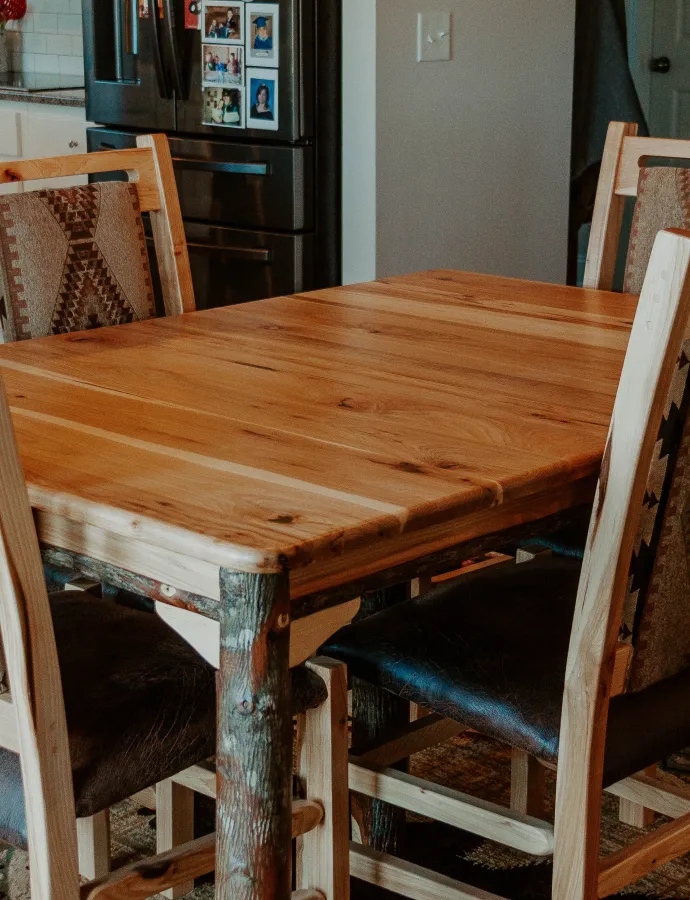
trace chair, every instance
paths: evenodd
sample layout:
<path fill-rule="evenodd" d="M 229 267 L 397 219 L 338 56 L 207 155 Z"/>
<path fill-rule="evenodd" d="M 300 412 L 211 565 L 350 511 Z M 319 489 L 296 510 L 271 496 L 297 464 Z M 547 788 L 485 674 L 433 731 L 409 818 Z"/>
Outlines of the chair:
<path fill-rule="evenodd" d="M 0 196 L 0 293 L 4 298 L 0 314 L 4 342 L 115 324 L 151 317 L 155 312 L 141 213 L 149 214 L 166 315 L 192 311 L 195 307 L 190 265 L 168 143 L 165 135 L 142 135 L 137 138 L 138 148 L 42 159 L 29 159 L 0 163 L 0 183 L 125 171 L 128 182 L 108 181 L 70 188 L 44 189 Z"/>
<path fill-rule="evenodd" d="M 11 692 L 0 695 L 0 840 L 29 850 L 31 895 L 42 900 L 141 898 L 182 885 L 214 869 L 215 835 L 211 834 L 79 886 L 76 816 L 89 816 L 149 786 L 198 768 L 215 750 L 215 669 L 157 616 L 114 604 L 83 591 L 69 591 L 47 596 L 38 543 L 4 389 L 0 388 L 0 622 Z M 293 709 L 307 722 L 300 756 L 309 791 L 320 799 L 302 799 L 293 803 L 293 834 L 304 842 L 303 858 L 296 872 L 305 886 L 299 900 L 325 900 L 317 886 L 330 880 L 339 886 L 326 897 L 347 900 L 347 787 L 346 783 L 347 717 L 344 666 L 327 660 L 316 660 L 292 670 Z"/>
<path fill-rule="evenodd" d="M 639 295 L 656 233 L 665 228 L 690 228 L 690 169 L 661 165 L 647 166 L 648 161 L 690 160 L 690 141 L 637 136 L 637 123 L 610 122 L 599 175 L 583 281 L 584 287 L 611 291 L 618 257 L 625 203 L 627 198 L 636 198 L 635 207 L 625 266 L 623 291 Z M 576 528 L 575 533 L 562 533 L 532 542 L 540 548 L 581 556 L 586 536 Z M 620 820 L 640 828 L 650 823 L 654 817 L 653 812 L 625 799 L 620 799 Z"/>
<path fill-rule="evenodd" d="M 144 319 L 156 315 L 141 213 L 149 214 L 166 315 L 177 314 L 195 309 L 190 267 L 168 142 L 164 135 L 143 135 L 137 138 L 137 149 L 0 163 L 0 183 L 24 182 L 29 190 L 16 194 L 0 196 L 0 326 L 4 343 Z M 159 850 L 170 849 L 173 836 L 192 837 L 193 825 L 192 795 L 167 783 L 159 787 Z M 80 872 L 89 878 L 106 873 L 110 867 L 108 814 L 106 809 L 98 815 L 78 820 Z M 46 181 L 66 176 L 126 171 L 129 182 L 101 182 L 78 187 L 46 189 Z M 41 179 L 41 189 L 30 189 L 32 180 Z M 78 586 L 96 588 L 95 583 L 82 583 Z"/>
<path fill-rule="evenodd" d="M 690 140 L 637 137 L 637 123 L 611 122 L 608 128 L 597 187 L 583 280 L 583 287 L 607 290 L 612 290 L 626 197 L 636 197 L 637 201 L 626 265 L 624 290 L 631 293 L 640 292 L 656 232 L 664 228 L 687 228 L 690 224 L 690 204 L 687 198 L 690 170 L 664 167 L 646 167 L 649 159 L 690 160 Z"/>
<path fill-rule="evenodd" d="M 656 238 L 633 326 L 615 404 L 583 560 L 549 557 L 507 568 L 485 569 L 342 629 L 325 645 L 324 652 L 347 663 L 351 673 L 435 712 L 434 728 L 441 730 L 446 717 L 506 742 L 558 771 L 554 824 L 382 767 L 395 758 L 392 741 L 350 762 L 350 789 L 531 853 L 553 856 L 553 898 L 587 900 L 615 893 L 662 863 L 690 850 L 690 791 L 666 790 L 659 781 L 634 774 L 690 742 L 687 696 L 690 689 L 690 603 L 686 594 L 664 592 L 664 566 L 685 543 L 686 499 L 690 501 L 686 477 L 690 435 L 687 414 L 690 403 L 690 232 L 664 231 Z M 412 898 L 429 897 L 443 890 L 445 896 L 480 896 L 474 889 L 369 848 L 351 846 L 351 874 Z M 675 819 L 619 851 L 599 861 L 601 788 Z M 661 479 L 658 502 L 649 502 L 648 475 L 654 468 Z M 412 752 L 409 740 L 401 755 Z"/>

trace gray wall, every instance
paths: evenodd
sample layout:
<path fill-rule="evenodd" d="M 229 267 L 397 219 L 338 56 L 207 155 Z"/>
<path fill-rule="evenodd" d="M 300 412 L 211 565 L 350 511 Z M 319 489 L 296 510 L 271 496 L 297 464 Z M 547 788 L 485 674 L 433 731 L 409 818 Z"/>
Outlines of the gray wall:
<path fill-rule="evenodd" d="M 365 119 L 375 131 L 374 150 L 360 132 L 356 148 L 346 156 L 344 186 L 350 211 L 345 219 L 345 280 L 387 275 L 434 267 L 450 267 L 555 281 L 565 280 L 575 0 L 363 0 L 355 0 L 359 13 L 346 31 L 349 40 L 356 40 L 357 27 L 367 20 L 362 7 L 376 10 L 376 74 L 369 94 L 361 83 L 349 91 L 353 75 L 345 71 L 346 102 L 344 119 L 346 147 L 355 122 Z M 437 63 L 416 63 L 416 12 L 450 10 L 453 17 L 452 61 Z M 362 223 L 373 219 L 376 224 L 375 263 L 371 243 L 362 237 Z M 375 181 L 375 196 L 357 177 L 358 168 Z M 371 152 L 375 152 L 375 176 L 371 166 Z M 352 224 L 361 226 L 354 237 Z"/>

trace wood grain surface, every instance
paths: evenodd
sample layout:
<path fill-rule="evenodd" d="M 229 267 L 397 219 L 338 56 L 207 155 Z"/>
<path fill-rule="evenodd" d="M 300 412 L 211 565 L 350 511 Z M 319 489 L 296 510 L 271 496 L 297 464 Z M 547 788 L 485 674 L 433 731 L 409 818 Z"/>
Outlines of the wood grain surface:
<path fill-rule="evenodd" d="M 162 548 L 179 569 L 181 558 L 249 572 L 275 572 L 294 568 L 300 594 L 341 580 L 358 553 L 366 560 L 415 558 L 421 545 L 434 550 L 457 543 L 457 524 L 475 520 L 474 531 L 490 530 L 504 508 L 508 525 L 567 508 L 589 490 L 599 466 L 636 300 L 630 296 L 449 271 L 437 271 L 0 347 L 0 375 L 6 384 L 33 507 L 87 535 L 90 529 Z M 108 548 L 100 545 L 93 558 L 104 559 Z"/>

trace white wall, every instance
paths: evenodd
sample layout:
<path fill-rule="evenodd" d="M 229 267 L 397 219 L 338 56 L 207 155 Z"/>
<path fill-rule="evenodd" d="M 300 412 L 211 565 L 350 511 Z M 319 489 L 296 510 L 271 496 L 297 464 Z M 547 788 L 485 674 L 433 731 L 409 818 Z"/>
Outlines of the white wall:
<path fill-rule="evenodd" d="M 376 215 L 376 258 L 354 256 L 348 227 L 355 217 L 344 220 L 344 276 L 351 281 L 434 267 L 459 268 L 563 282 L 566 268 L 575 0 L 356 0 L 356 4 L 376 9 L 376 78 L 371 97 L 359 89 L 352 94 L 345 109 L 345 147 L 352 132 L 353 96 L 368 125 L 375 128 L 375 208 L 365 192 L 358 192 L 352 166 L 345 168 L 344 194 L 352 206 L 359 200 L 360 218 Z M 450 10 L 453 17 L 452 61 L 439 63 L 416 63 L 416 12 Z M 363 172 L 371 169 L 371 147 L 359 136 L 357 151 Z M 345 69 L 346 92 L 351 74 Z"/>
<path fill-rule="evenodd" d="M 376 69 L 377 62 L 376 39 L 376 0 L 343 0 L 343 41 L 342 54 L 343 76 L 343 139 L 342 156 L 343 178 L 342 206 L 343 244 L 343 272 L 349 274 L 344 283 L 374 279 L 376 270 Z"/>

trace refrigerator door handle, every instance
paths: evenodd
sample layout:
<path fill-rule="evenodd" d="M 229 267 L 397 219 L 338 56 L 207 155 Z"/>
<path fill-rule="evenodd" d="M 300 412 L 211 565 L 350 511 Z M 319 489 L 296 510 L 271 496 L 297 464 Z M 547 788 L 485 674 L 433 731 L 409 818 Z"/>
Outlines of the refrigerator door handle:
<path fill-rule="evenodd" d="M 176 168 L 183 169 L 192 169 L 198 171 L 215 172 L 229 174 L 268 176 L 270 172 L 270 165 L 265 162 L 246 162 L 214 161 L 201 159 L 173 157 L 173 162 Z"/>
<path fill-rule="evenodd" d="M 115 55 L 115 80 L 120 83 L 123 79 L 122 59 L 123 41 L 123 26 L 122 19 L 121 0 L 113 0 L 113 17 L 114 33 Z"/>
<path fill-rule="evenodd" d="M 161 45 L 159 27 L 159 0 L 148 0 L 149 4 L 149 15 L 147 19 L 150 23 L 154 66 L 159 90 L 159 94 L 162 99 L 171 99 L 172 93 L 165 72 L 161 50 Z"/>
<path fill-rule="evenodd" d="M 210 244 L 205 244 L 188 241 L 187 245 L 189 249 L 194 249 L 206 251 L 212 250 L 219 253 L 227 254 L 231 259 L 244 260 L 257 263 L 270 262 L 272 257 L 271 250 L 263 248 L 251 248 Z"/>
<path fill-rule="evenodd" d="M 126 22 L 125 33 L 125 51 L 134 56 L 138 55 L 138 0 L 129 0 L 129 16 Z"/>
<path fill-rule="evenodd" d="M 174 12 L 173 4 L 172 0 L 162 0 L 164 15 L 164 25 L 172 71 L 174 85 L 180 99 L 187 99 L 187 91 L 185 87 L 181 61 L 176 36 Z"/>

